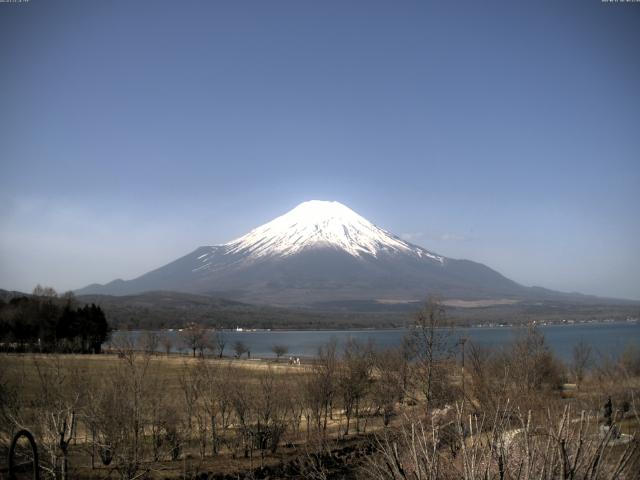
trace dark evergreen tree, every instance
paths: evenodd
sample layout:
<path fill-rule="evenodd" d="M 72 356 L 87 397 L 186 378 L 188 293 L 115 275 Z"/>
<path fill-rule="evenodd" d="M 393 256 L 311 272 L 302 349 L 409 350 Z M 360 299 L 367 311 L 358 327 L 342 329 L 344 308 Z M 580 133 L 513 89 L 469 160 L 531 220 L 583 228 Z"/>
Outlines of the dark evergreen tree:
<path fill-rule="evenodd" d="M 94 304 L 76 308 L 72 298 L 67 295 L 65 304 L 57 296 L 41 294 L 28 297 L 16 297 L 7 302 L 0 303 L 0 344 L 5 349 L 24 351 L 24 350 L 90 353 L 100 353 L 102 344 L 106 341 L 110 333 L 110 328 L 102 308 Z M 49 292 L 54 290 L 39 288 L 38 292 Z"/>
<path fill-rule="evenodd" d="M 88 335 L 89 344 L 88 345 L 89 350 L 95 353 L 101 353 L 101 346 L 108 338 L 110 334 L 110 328 L 106 319 L 106 317 L 102 309 L 94 304 L 92 304 L 90 308 Z"/>

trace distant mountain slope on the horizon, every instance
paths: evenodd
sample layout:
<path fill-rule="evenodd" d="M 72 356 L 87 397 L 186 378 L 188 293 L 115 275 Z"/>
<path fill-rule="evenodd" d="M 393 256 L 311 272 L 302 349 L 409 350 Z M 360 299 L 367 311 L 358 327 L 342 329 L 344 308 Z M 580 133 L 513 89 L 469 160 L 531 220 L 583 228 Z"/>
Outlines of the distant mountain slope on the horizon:
<path fill-rule="evenodd" d="M 105 285 L 92 284 L 75 292 L 79 294 L 129 295 L 150 291 L 164 290 L 209 295 L 213 294 L 247 302 L 277 305 L 313 305 L 326 302 L 383 300 L 390 302 L 417 301 L 431 293 L 447 298 L 471 299 L 506 298 L 510 299 L 563 298 L 574 296 L 539 288 L 524 287 L 482 264 L 467 260 L 450 259 L 409 243 L 378 227 L 338 202 L 310 201 L 301 204 L 289 212 L 227 244 L 201 247 L 168 264 L 132 280 L 116 280 Z"/>

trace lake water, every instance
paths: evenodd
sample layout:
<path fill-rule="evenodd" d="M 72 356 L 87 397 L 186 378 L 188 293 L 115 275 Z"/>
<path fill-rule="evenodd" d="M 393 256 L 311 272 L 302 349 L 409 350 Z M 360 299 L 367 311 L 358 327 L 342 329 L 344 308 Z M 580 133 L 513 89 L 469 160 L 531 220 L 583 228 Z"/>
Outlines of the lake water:
<path fill-rule="evenodd" d="M 248 346 L 252 357 L 273 357 L 272 345 L 286 345 L 290 351 L 286 356 L 301 357 L 314 357 L 320 347 L 335 337 L 340 347 L 349 337 L 364 343 L 371 341 L 379 349 L 391 348 L 400 345 L 404 336 L 408 335 L 408 330 L 402 329 L 393 330 L 350 330 L 322 331 L 316 330 L 258 331 L 226 331 L 222 332 L 227 342 L 224 353 L 228 356 L 232 355 L 234 342 L 241 341 Z M 621 322 L 619 323 L 596 323 L 549 325 L 539 327 L 551 349 L 563 360 L 570 360 L 573 346 L 581 340 L 589 344 L 596 355 L 616 355 L 631 343 L 640 347 L 640 323 Z M 520 327 L 471 327 L 469 328 L 457 328 L 453 333 L 453 338 L 465 337 L 475 344 L 490 347 L 499 347 L 507 344 L 513 340 Z M 181 344 L 180 333 L 176 331 L 158 332 L 158 334 L 171 336 L 175 351 L 179 350 Z M 142 333 L 135 331 L 129 332 L 119 331 L 112 334 L 114 339 L 123 336 L 129 336 L 134 339 Z"/>

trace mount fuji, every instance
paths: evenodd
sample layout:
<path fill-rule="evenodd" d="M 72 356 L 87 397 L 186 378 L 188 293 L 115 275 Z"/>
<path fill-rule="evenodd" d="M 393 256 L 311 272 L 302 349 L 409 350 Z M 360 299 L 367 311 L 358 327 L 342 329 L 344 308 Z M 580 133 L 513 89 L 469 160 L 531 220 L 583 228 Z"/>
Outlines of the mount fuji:
<path fill-rule="evenodd" d="M 418 301 L 433 293 L 446 298 L 474 300 L 483 299 L 520 299 L 539 295 L 542 289 L 524 287 L 482 264 L 467 260 L 451 259 L 410 243 L 375 225 L 341 203 L 314 200 L 302 203 L 287 213 L 226 244 L 200 247 L 181 258 L 132 280 L 116 280 L 104 285 L 93 284 L 79 290 L 77 294 L 127 295 L 160 290 L 222 296 L 238 300 L 275 305 L 313 306 L 329 302 L 372 301 L 386 303 Z"/>

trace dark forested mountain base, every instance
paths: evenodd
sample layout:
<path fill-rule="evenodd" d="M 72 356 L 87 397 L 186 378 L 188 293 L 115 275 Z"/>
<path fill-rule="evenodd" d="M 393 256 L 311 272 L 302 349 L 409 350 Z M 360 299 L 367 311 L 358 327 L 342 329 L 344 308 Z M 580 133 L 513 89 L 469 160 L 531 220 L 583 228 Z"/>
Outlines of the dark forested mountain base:
<path fill-rule="evenodd" d="M 127 296 L 84 295 L 77 298 L 84 303 L 94 303 L 101 306 L 114 328 L 147 329 L 180 328 L 189 323 L 195 323 L 222 328 L 233 328 L 240 326 L 247 328 L 298 329 L 383 328 L 405 327 L 412 319 L 413 313 L 421 307 L 421 302 L 391 304 L 372 301 L 323 303 L 311 308 L 290 308 L 255 305 L 211 297 L 173 292 L 148 292 L 144 294 Z M 559 301 L 549 302 L 522 302 L 474 307 L 446 306 L 449 318 L 462 325 L 494 323 L 517 324 L 533 320 L 555 322 L 566 320 L 624 320 L 629 317 L 640 317 L 640 305 L 625 303 L 617 304 L 581 304 Z"/>

